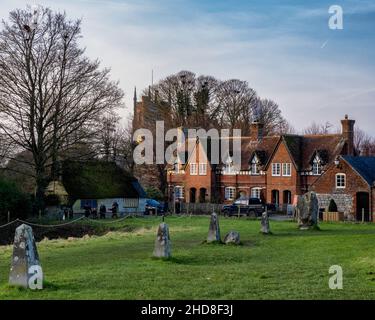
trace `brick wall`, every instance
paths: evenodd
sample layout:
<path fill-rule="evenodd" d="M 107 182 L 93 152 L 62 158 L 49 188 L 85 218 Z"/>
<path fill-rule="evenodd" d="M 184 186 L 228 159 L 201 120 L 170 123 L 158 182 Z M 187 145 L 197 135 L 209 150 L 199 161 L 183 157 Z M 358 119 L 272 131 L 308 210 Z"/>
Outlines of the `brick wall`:
<path fill-rule="evenodd" d="M 332 195 L 332 197 L 335 201 L 338 207 L 338 210 L 344 212 L 349 219 L 351 213 L 355 218 L 356 211 L 357 192 L 370 192 L 370 189 L 367 183 L 342 159 L 338 167 L 332 164 L 325 173 L 318 179 L 314 183 L 310 188 L 313 191 L 320 195 L 320 200 L 323 206 L 325 206 L 327 202 L 327 198 Z M 336 188 L 336 174 L 343 173 L 346 175 L 346 187 L 343 189 Z"/>
<path fill-rule="evenodd" d="M 298 176 L 292 160 L 286 147 L 284 143 L 281 143 L 272 160 L 268 167 L 267 174 L 267 197 L 266 202 L 272 202 L 272 190 L 279 190 L 279 203 L 282 204 L 284 203 L 283 192 L 287 190 L 291 191 L 293 200 L 294 195 L 299 194 L 299 189 L 300 189 Z M 281 163 L 281 167 L 283 163 L 292 163 L 291 177 L 279 176 L 272 176 L 272 163 Z"/>

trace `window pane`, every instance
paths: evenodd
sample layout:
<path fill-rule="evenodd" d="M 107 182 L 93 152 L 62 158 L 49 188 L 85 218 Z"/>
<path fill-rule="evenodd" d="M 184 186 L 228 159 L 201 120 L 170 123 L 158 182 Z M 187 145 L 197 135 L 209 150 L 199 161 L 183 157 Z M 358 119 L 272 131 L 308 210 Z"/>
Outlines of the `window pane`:
<path fill-rule="evenodd" d="M 191 163 L 190 166 L 190 174 L 193 175 L 197 175 L 197 164 Z"/>
<path fill-rule="evenodd" d="M 281 164 L 279 163 L 273 163 L 272 166 L 272 175 L 277 176 L 278 176 L 282 173 L 280 172 L 281 170 Z"/>
<path fill-rule="evenodd" d="M 336 177 L 336 187 L 343 188 L 345 188 L 345 183 L 346 183 L 345 179 L 345 175 L 343 174 L 337 174 Z"/>
<path fill-rule="evenodd" d="M 203 163 L 199 165 L 199 174 L 202 175 L 206 175 L 207 171 L 207 164 Z"/>
<path fill-rule="evenodd" d="M 234 199 L 235 193 L 235 188 L 231 187 L 227 187 L 226 189 L 225 187 L 225 195 L 226 199 Z"/>
<path fill-rule="evenodd" d="M 251 197 L 254 198 L 258 198 L 259 200 L 261 193 L 261 189 L 259 188 L 253 188 L 251 191 Z"/>

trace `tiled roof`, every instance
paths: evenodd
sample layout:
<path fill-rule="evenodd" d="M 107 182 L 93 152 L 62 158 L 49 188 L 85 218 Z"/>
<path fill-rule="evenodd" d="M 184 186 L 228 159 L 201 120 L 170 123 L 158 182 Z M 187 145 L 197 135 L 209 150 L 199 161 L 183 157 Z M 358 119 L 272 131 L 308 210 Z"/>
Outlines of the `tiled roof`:
<path fill-rule="evenodd" d="M 375 157 L 364 157 L 346 156 L 342 156 L 343 159 L 356 171 L 357 171 L 370 186 L 373 186 L 375 182 Z"/>
<path fill-rule="evenodd" d="M 284 140 L 294 160 L 298 170 L 310 170 L 311 168 L 313 158 L 317 152 L 324 164 L 330 163 L 342 152 L 345 142 L 341 134 L 325 134 L 323 135 L 305 135 L 301 136 L 293 135 L 285 135 Z"/>
<path fill-rule="evenodd" d="M 250 137 L 246 137 L 236 138 L 230 137 L 230 155 L 232 155 L 233 139 L 241 139 L 241 170 L 249 170 L 249 163 L 256 153 L 261 165 L 265 167 L 269 161 L 280 141 L 284 142 L 296 166 L 298 171 L 311 170 L 314 156 L 318 154 L 324 164 L 331 163 L 335 158 L 341 154 L 346 141 L 341 134 L 302 135 L 286 134 L 288 135 L 276 136 L 266 136 L 259 140 L 255 140 Z M 211 146 L 208 142 L 207 147 L 208 150 L 207 155 L 210 162 L 211 159 Z M 221 149 L 221 144 L 219 143 L 219 149 Z"/>
<path fill-rule="evenodd" d="M 254 155 L 256 154 L 262 166 L 265 166 L 268 162 L 274 151 L 280 139 L 280 136 L 267 136 L 259 140 L 253 140 L 249 137 L 243 141 L 242 156 L 241 154 L 242 162 L 241 170 L 245 170 L 249 169 L 249 164 Z"/>

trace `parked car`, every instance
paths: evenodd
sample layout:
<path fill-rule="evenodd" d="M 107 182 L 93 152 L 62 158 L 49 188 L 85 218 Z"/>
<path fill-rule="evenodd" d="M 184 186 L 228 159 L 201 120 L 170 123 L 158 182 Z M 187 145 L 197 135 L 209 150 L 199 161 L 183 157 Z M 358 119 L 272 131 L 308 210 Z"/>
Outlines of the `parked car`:
<path fill-rule="evenodd" d="M 268 213 L 269 212 L 275 212 L 276 210 L 276 205 L 272 203 L 267 203 L 266 205 Z"/>
<path fill-rule="evenodd" d="M 256 217 L 261 216 L 265 209 L 265 204 L 263 204 L 262 200 L 258 198 L 239 198 L 231 204 L 229 205 L 224 205 L 223 208 L 223 212 L 225 216 L 231 216 L 238 215 L 240 212 L 240 215 L 245 215 L 253 217 Z"/>
<path fill-rule="evenodd" d="M 164 214 L 164 205 L 157 201 L 153 199 L 147 199 L 146 202 L 145 211 L 145 215 L 149 215 L 152 214 L 156 215 L 160 215 Z"/>

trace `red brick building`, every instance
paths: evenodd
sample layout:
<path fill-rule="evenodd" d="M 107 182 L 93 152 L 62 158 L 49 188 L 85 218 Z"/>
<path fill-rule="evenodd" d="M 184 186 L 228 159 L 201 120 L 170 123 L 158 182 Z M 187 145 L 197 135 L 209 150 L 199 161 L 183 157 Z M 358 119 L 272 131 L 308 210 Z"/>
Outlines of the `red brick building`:
<path fill-rule="evenodd" d="M 321 206 L 325 206 L 331 195 L 337 193 L 333 168 L 338 158 L 340 162 L 350 159 L 341 156 L 351 156 L 351 158 L 358 158 L 354 149 L 354 120 L 350 120 L 347 115 L 342 122 L 342 132 L 338 134 L 310 135 L 296 135 L 262 136 L 263 128 L 261 123 L 251 123 L 251 136 L 241 138 L 241 169 L 236 171 L 231 167 L 230 159 L 221 165 L 210 165 L 209 156 L 198 139 L 185 164 L 177 162 L 173 169 L 168 170 L 167 177 L 170 202 L 179 198 L 181 201 L 191 203 L 204 202 L 227 203 L 241 196 L 262 198 L 265 202 L 275 204 L 277 208 L 285 209 L 291 204 L 295 202 L 296 196 L 301 195 L 313 188 L 321 195 Z M 369 193 L 369 199 L 373 199 L 370 186 L 358 183 L 357 187 L 353 184 L 351 193 L 352 197 L 337 197 L 339 207 L 347 213 L 356 217 L 356 201 L 353 202 L 353 194 L 361 191 Z M 342 164 L 344 173 L 350 177 L 353 169 Z M 373 210 L 374 204 L 368 206 L 368 211 Z M 366 195 L 358 195 L 366 200 Z M 357 180 L 363 182 L 359 176 Z"/>
<path fill-rule="evenodd" d="M 339 211 L 344 212 L 348 219 L 360 221 L 374 221 L 373 213 L 375 212 L 375 157 L 364 157 L 340 156 L 327 168 L 326 172 L 322 175 L 312 184 L 311 189 L 317 193 L 321 206 L 326 207 L 331 199 L 335 199 Z"/>

